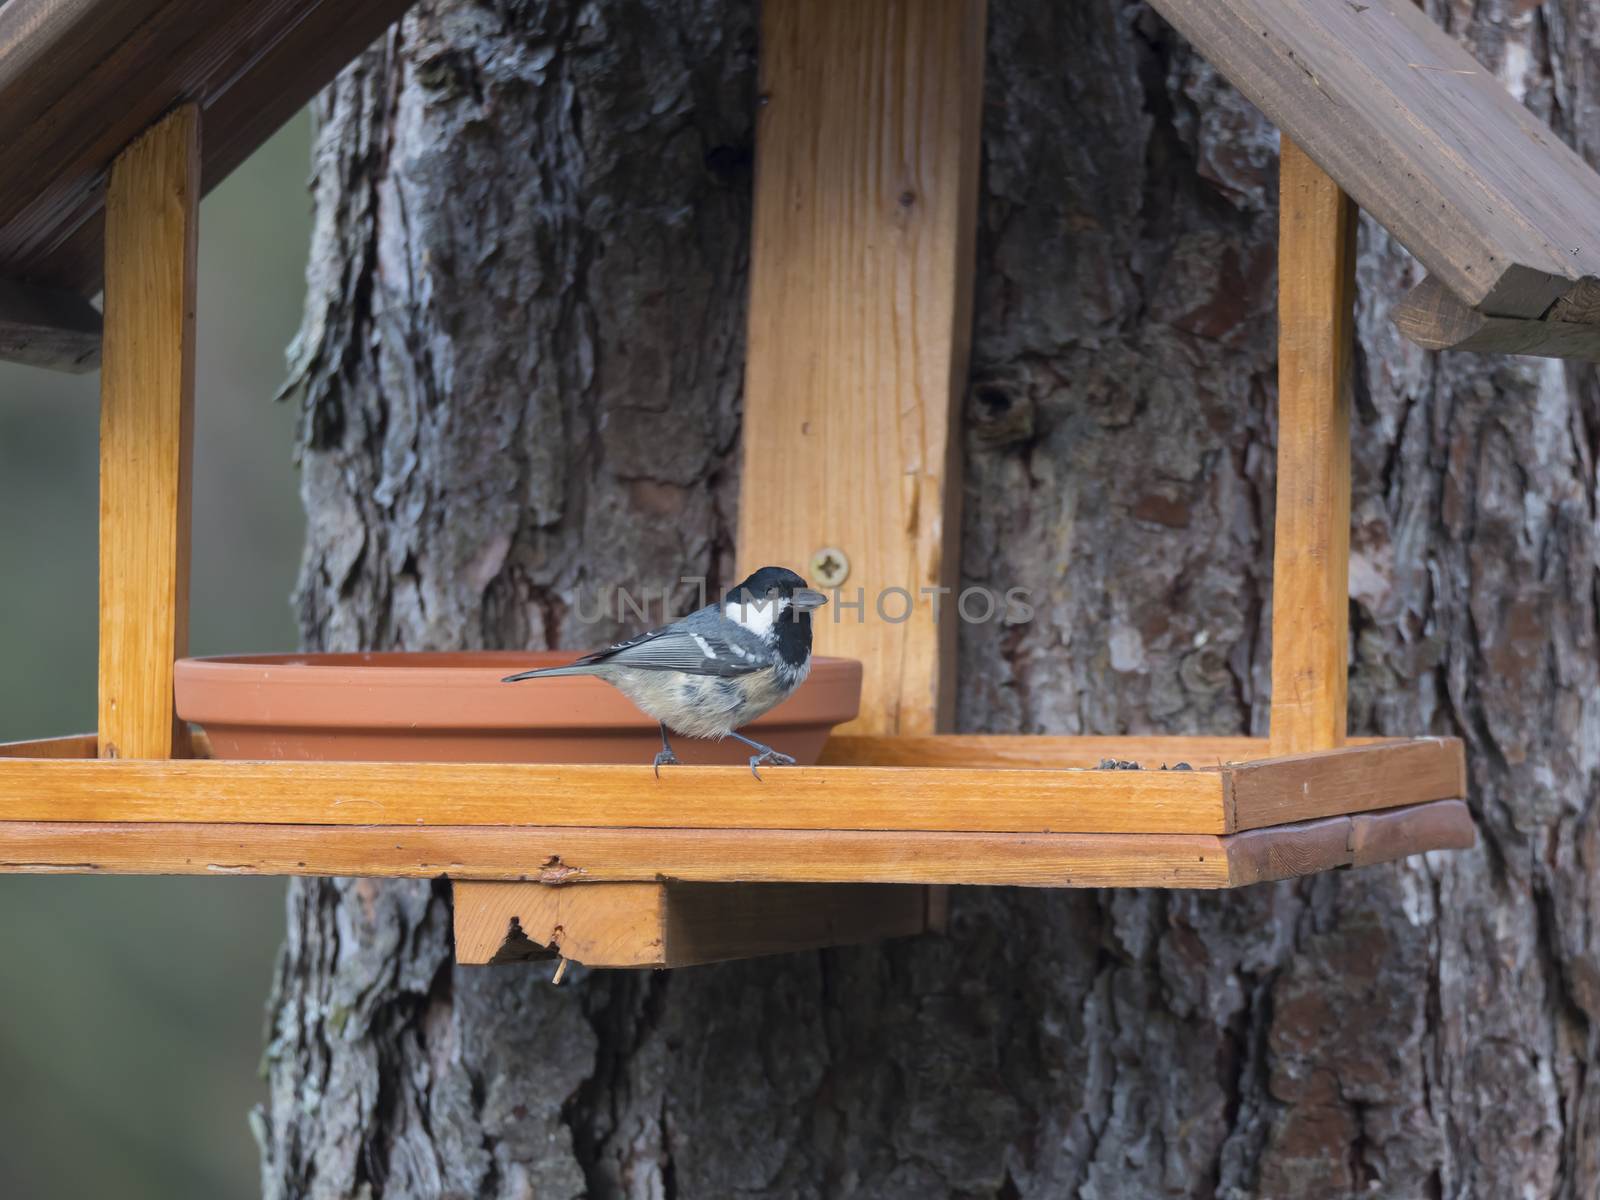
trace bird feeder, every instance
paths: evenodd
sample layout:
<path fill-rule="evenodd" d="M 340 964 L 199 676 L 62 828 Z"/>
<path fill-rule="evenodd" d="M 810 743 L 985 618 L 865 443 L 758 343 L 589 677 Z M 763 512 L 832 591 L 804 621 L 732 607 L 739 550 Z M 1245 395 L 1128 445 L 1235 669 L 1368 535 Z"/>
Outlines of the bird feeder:
<path fill-rule="evenodd" d="M 1348 4 L 1246 0 L 1151 0 L 1283 132 L 1279 274 L 1280 402 L 1270 737 L 953 736 L 953 622 L 821 622 L 818 650 L 867 664 L 861 718 L 829 741 L 821 766 L 770 770 L 758 785 L 744 768 L 625 766 L 218 761 L 174 719 L 173 666 L 186 644 L 197 200 L 402 11 L 402 2 L 9 0 L 0 24 L 0 356 L 69 369 L 102 370 L 98 733 L 0 747 L 0 871 L 449 877 L 455 887 L 458 959 L 478 963 L 552 951 L 597 966 L 675 965 L 917 932 L 940 924 L 944 885 L 1226 888 L 1471 845 L 1462 743 L 1442 737 L 1345 737 L 1354 219 L 1359 204 L 1413 253 L 1429 275 L 1395 310 L 1399 329 L 1425 346 L 1588 357 L 1600 350 L 1600 180 L 1408 0 Z M 985 32 L 984 0 L 765 0 L 762 15 L 758 141 L 743 437 L 744 468 L 775 502 L 744 506 L 738 526 L 743 565 L 780 562 L 824 583 L 913 590 L 956 583 L 958 400 L 966 382 Z M 104 283 L 104 321 L 87 301 Z"/>

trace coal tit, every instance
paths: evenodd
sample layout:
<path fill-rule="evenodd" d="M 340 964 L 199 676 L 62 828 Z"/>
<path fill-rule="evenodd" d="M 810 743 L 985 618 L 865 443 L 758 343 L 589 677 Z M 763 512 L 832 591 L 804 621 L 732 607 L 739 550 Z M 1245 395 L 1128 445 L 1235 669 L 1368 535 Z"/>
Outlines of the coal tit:
<path fill-rule="evenodd" d="M 668 731 L 696 738 L 734 737 L 758 752 L 749 759 L 753 775 L 761 764 L 793 765 L 795 759 L 740 734 L 737 729 L 764 714 L 790 696 L 809 674 L 812 642 L 811 612 L 828 601 L 793 571 L 771 566 L 758 570 L 720 599 L 678 621 L 585 656 L 568 666 L 527 671 L 507 677 L 504 682 L 591 674 L 613 685 L 661 726 L 662 749 L 654 758 L 654 769 L 678 763 L 668 740 Z"/>

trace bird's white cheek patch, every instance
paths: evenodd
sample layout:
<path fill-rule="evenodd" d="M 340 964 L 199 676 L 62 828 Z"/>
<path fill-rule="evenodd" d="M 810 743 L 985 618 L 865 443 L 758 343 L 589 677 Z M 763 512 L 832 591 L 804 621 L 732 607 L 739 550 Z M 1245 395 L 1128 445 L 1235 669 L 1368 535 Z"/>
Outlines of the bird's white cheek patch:
<path fill-rule="evenodd" d="M 728 603 L 725 607 L 725 616 L 751 633 L 764 638 L 769 636 L 775 624 L 789 604 L 788 599 L 767 599 Z"/>

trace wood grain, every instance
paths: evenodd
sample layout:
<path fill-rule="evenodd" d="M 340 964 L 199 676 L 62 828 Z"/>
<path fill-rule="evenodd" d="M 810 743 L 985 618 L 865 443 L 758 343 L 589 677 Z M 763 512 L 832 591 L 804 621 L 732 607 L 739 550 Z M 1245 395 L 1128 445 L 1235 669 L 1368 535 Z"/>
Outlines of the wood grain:
<path fill-rule="evenodd" d="M 0 279 L 0 360 L 78 373 L 88 372 L 99 366 L 102 325 L 100 312 L 78 294 L 60 289 L 32 287 Z"/>
<path fill-rule="evenodd" d="M 1532 355 L 1593 361 L 1600 360 L 1600 325 L 1568 320 L 1535 320 L 1487 316 L 1467 306 L 1432 275 L 1414 287 L 1392 311 L 1392 319 L 1401 333 L 1425 349 Z"/>
<path fill-rule="evenodd" d="M 95 759 L 98 754 L 98 739 L 96 734 L 86 734 L 35 740 L 0 743 L 0 758 L 65 759 Z"/>
<path fill-rule="evenodd" d="M 974 768 L 991 767 L 1036 768 L 1095 768 L 1106 759 L 1136 762 L 1150 770 L 1185 762 L 1196 768 L 1217 768 L 1224 763 L 1269 757 L 1268 740 L 1243 737 L 1122 737 L 968 734 L 908 735 L 834 735 L 827 741 L 819 763 L 829 766 L 888 766 Z"/>
<path fill-rule="evenodd" d="M 960 526 L 957 445 L 951 431 L 957 396 L 964 387 L 969 336 L 985 20 L 983 0 L 770 0 L 764 6 L 743 443 L 746 487 L 740 507 L 739 552 L 743 565 L 785 564 L 812 578 L 812 554 L 827 545 L 844 550 L 850 565 L 842 599 L 864 592 L 865 614 L 835 605 L 818 615 L 817 651 L 862 659 L 867 682 L 854 732 L 930 733 L 947 726 L 953 709 L 953 596 L 937 625 L 919 591 L 955 582 L 954 539 Z M 886 621 L 877 613 L 877 597 L 896 587 L 918 602 L 912 619 L 896 622 L 907 601 L 885 594 Z"/>
<path fill-rule="evenodd" d="M 1328 176 L 1285 137 L 1280 164 L 1278 449 L 1272 623 L 1270 741 L 1274 755 L 1340 746 L 1345 738 L 1348 673 L 1348 571 L 1350 515 L 1350 358 L 1352 350 L 1356 211 L 1350 200 Z"/>
<path fill-rule="evenodd" d="M 502 963 L 555 955 L 594 967 L 646 967 L 667 965 L 665 939 L 667 885 L 663 883 L 582 883 L 572 886 L 525 882 L 456 881 L 453 886 L 455 958 L 461 964 Z"/>
<path fill-rule="evenodd" d="M 1600 276 L 1600 185 L 1590 168 L 1411 0 L 1368 0 L 1362 4 L 1315 0 L 1152 0 L 1153 5 L 1283 131 L 1467 305 L 1491 316 L 1538 318 L 1579 281 Z"/>
<path fill-rule="evenodd" d="M 95 740 L 82 737 L 0 746 L 0 819 L 359 824 L 611 826 L 662 828 L 920 829 L 969 831 L 1152 832 L 1212 833 L 1465 795 L 1463 744 L 1452 738 L 1374 739 L 1341 749 L 1182 771 L 863 766 L 771 769 L 757 783 L 744 768 L 686 767 L 664 772 L 659 780 L 644 766 L 178 761 L 98 761 L 88 757 Z"/>
<path fill-rule="evenodd" d="M 1224 832 L 1225 817 L 1222 777 L 1216 772 L 977 770 L 886 768 L 773 768 L 757 782 L 745 767 L 681 767 L 663 771 L 660 780 L 645 766 L 296 762 L 194 760 L 50 761 L 0 758 L 0 820 L 251 822 L 329 824 L 512 825 L 778 829 L 867 829 L 1068 832 Z"/>
<path fill-rule="evenodd" d="M 0 6 L 0 143 L 7 149 L 7 169 L 0 183 L 0 275 L 92 295 L 101 280 L 104 188 L 110 163 L 122 147 L 179 101 L 196 101 L 206 113 L 207 147 L 201 183 L 206 191 L 219 182 L 407 8 L 405 0 L 261 0 L 254 4 L 237 0 L 11 0 Z"/>
<path fill-rule="evenodd" d="M 1476 844 L 1476 830 L 1466 804 L 1461 801 L 1442 801 L 1357 815 L 1352 817 L 1350 839 L 1351 865 L 1361 867 L 1433 850 L 1470 849 Z"/>
<path fill-rule="evenodd" d="M 1279 879 L 1291 878 L 1347 866 L 1368 866 L 1432 850 L 1465 849 L 1474 846 L 1477 834 L 1466 804 L 1459 800 L 1442 800 L 1380 812 L 1297 823 L 1228 835 L 1224 839 L 1231 887 Z"/>
<path fill-rule="evenodd" d="M 921 933 L 927 929 L 925 889 L 908 885 L 816 884 L 593 883 L 572 885 L 459 881 L 454 886 L 456 961 L 468 964 L 508 962 L 554 954 L 591 967 L 674 968 L 763 955 L 800 951 Z"/>
<path fill-rule="evenodd" d="M 1193 736 L 1083 736 L 979 734 L 940 734 L 936 735 L 832 735 L 818 761 L 824 766 L 889 766 L 974 768 L 997 767 L 1028 768 L 1094 768 L 1107 759 L 1138 763 L 1142 768 L 1155 770 L 1186 762 L 1196 770 L 1214 770 L 1226 764 L 1271 758 L 1270 744 L 1267 738 Z M 1404 739 L 1362 737 L 1346 739 L 1348 745 L 1376 745 Z"/>
<path fill-rule="evenodd" d="M 187 647 L 192 458 L 197 226 L 200 140 L 199 111 L 192 103 L 175 110 L 125 150 L 113 166 L 107 202 L 105 317 L 100 424 L 99 750 L 104 758 L 166 758 L 182 752 L 187 728 L 178 724 L 173 707 L 173 665 Z"/>
<path fill-rule="evenodd" d="M 887 733 L 927 733 L 950 726 L 954 710 L 955 620 L 933 623 L 928 609 L 903 625 L 879 617 L 876 598 L 888 588 L 904 587 L 908 606 L 923 588 L 954 584 L 960 496 L 958 443 L 951 430 L 966 375 L 970 332 L 986 0 L 872 0 L 769 0 L 762 10 L 756 190 L 743 439 L 743 478 L 763 480 L 761 496 L 748 489 L 740 511 L 739 547 L 746 568 L 785 561 L 821 587 L 838 582 L 874 598 L 859 622 L 845 620 L 842 589 L 817 621 L 819 651 L 833 647 L 867 665 L 860 715 L 848 728 Z M 825 579 L 813 565 L 822 547 L 840 547 L 851 572 L 842 580 Z M 935 895 L 926 904 L 943 909 L 948 898 Z"/>
<path fill-rule="evenodd" d="M 1464 744 L 1456 738 L 1410 740 L 1366 747 L 1291 756 L 1235 765 L 1226 770 L 1232 797 L 1234 829 L 1245 830 L 1335 814 L 1360 812 L 1467 795 Z"/>
<path fill-rule="evenodd" d="M 1364 865 L 1426 850 L 1468 848 L 1476 836 L 1465 804 L 1448 799 L 1375 814 L 1339 817 L 1229 835 L 1016 834 L 901 832 L 595 829 L 589 828 L 346 826 L 0 821 L 0 873 L 54 873 L 362 876 L 575 882 L 688 880 L 709 883 L 773 882 L 967 884 L 1057 887 L 1153 887 L 1222 888 L 1352 864 Z"/>
<path fill-rule="evenodd" d="M 1231 887 L 1280 879 L 1293 878 L 1350 865 L 1352 858 L 1349 848 L 1350 824 L 1346 816 L 1230 834 L 1224 840 Z"/>
<path fill-rule="evenodd" d="M 1229 881 L 1223 838 L 1207 835 L 1051 835 L 818 831 L 676 830 L 496 827 L 345 826 L 0 821 L 0 873 L 231 874 L 364 876 L 528 880 L 566 884 L 673 879 L 707 882 L 939 883 L 1068 887 L 1224 887 Z"/>

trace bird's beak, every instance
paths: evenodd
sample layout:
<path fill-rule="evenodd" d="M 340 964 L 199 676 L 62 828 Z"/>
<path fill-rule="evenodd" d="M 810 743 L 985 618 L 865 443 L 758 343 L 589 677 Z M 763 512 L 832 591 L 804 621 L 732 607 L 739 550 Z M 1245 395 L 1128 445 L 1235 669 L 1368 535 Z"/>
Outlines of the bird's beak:
<path fill-rule="evenodd" d="M 828 598 L 826 594 L 818 590 L 807 588 L 799 588 L 794 591 L 791 602 L 795 609 L 802 612 L 806 612 L 820 607 L 828 603 Z"/>

